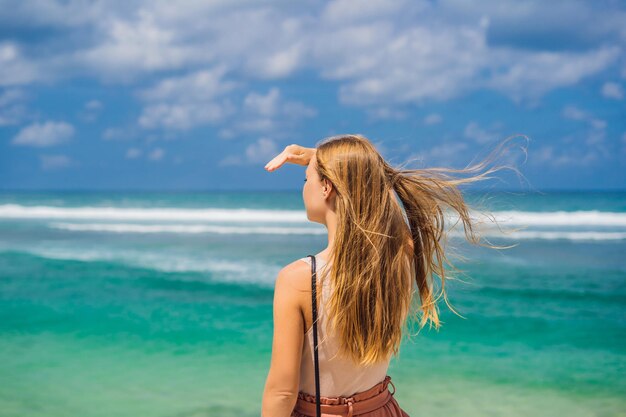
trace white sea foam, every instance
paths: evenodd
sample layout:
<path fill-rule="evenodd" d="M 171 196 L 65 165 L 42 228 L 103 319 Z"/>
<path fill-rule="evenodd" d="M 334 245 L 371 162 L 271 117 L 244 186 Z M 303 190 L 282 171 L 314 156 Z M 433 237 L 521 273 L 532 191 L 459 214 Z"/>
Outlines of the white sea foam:
<path fill-rule="evenodd" d="M 520 211 L 495 211 L 493 213 L 497 221 L 503 224 L 514 226 L 521 226 L 525 225 L 532 226 L 615 226 L 626 227 L 626 213 L 616 212 L 606 212 L 594 210 L 588 211 L 560 211 L 542 212 Z"/>
<path fill-rule="evenodd" d="M 304 210 L 277 210 L 240 208 L 236 209 L 210 208 L 195 209 L 179 208 L 136 208 L 114 207 L 66 207 L 44 206 L 27 206 L 12 204 L 0 205 L 0 219 L 56 219 L 79 220 L 120 220 L 185 222 L 190 221 L 225 222 L 263 222 L 286 223 L 309 223 Z M 626 213 L 616 212 L 606 212 L 595 210 L 586 211 L 557 211 L 545 212 L 523 211 L 497 211 L 491 212 L 500 224 L 516 226 L 615 226 L 626 227 Z M 491 223 L 491 219 L 480 214 L 473 215 L 474 218 Z M 454 223 L 458 217 L 451 211 L 447 218 Z"/>
<path fill-rule="evenodd" d="M 576 231 L 572 232 L 564 231 L 529 231 L 501 232 L 495 233 L 492 231 L 479 233 L 488 238 L 498 238 L 510 240 L 528 240 L 532 239 L 543 240 L 559 240 L 582 241 L 594 241 L 617 240 L 622 240 L 626 239 L 626 232 L 608 232 L 586 231 Z M 451 231 L 449 235 L 456 237 L 461 237 L 465 235 L 462 231 Z"/>
<path fill-rule="evenodd" d="M 170 251 L 161 252 L 131 249 L 116 249 L 101 247 L 95 248 L 73 247 L 50 247 L 42 245 L 32 245 L 27 247 L 14 246 L 1 248 L 3 250 L 15 250 L 50 259 L 96 262 L 101 261 L 114 262 L 128 266 L 144 268 L 166 272 L 206 272 L 211 273 L 212 280 L 224 282 L 241 283 L 245 282 L 266 285 L 271 285 L 277 273 L 280 268 L 263 262 L 246 259 L 228 260 L 211 257 L 205 254 L 196 256 L 192 253 L 183 253 Z"/>
<path fill-rule="evenodd" d="M 227 226 L 196 224 L 143 224 L 121 223 L 74 223 L 54 222 L 49 224 L 49 227 L 59 229 L 73 231 L 87 231 L 121 233 L 168 233 L 191 234 L 207 233 L 226 234 L 264 234 L 295 235 L 304 235 L 309 234 L 320 235 L 326 233 L 326 229 L 320 226 L 319 228 L 307 227 L 279 227 L 257 226 Z"/>
<path fill-rule="evenodd" d="M 133 208 L 111 207 L 65 207 L 43 206 L 27 206 L 12 204 L 0 205 L 0 218 L 27 219 L 64 219 L 87 220 L 127 220 L 150 221 L 174 221 L 178 222 L 193 221 L 228 222 L 265 222 L 288 223 L 304 223 L 308 222 L 305 212 L 301 210 L 266 210 L 241 208 L 233 209 L 208 208 L 202 209 L 164 208 Z"/>
<path fill-rule="evenodd" d="M 317 228 L 282 227 L 250 227 L 198 225 L 165 225 L 161 224 L 143 225 L 138 224 L 76 223 L 50 223 L 48 226 L 59 229 L 73 231 L 88 231 L 118 233 L 166 233 L 189 234 L 208 233 L 227 234 L 243 234 L 304 235 L 308 234 L 321 235 L 327 232 L 323 227 Z M 590 240 L 619 240 L 626 239 L 626 232 L 572 231 L 548 231 L 542 230 L 506 231 L 502 232 L 495 228 L 481 230 L 479 233 L 483 236 L 513 240 L 530 239 L 555 240 L 562 239 L 575 241 Z M 457 237 L 464 237 L 464 231 L 455 229 L 449 231 L 450 236 Z"/>

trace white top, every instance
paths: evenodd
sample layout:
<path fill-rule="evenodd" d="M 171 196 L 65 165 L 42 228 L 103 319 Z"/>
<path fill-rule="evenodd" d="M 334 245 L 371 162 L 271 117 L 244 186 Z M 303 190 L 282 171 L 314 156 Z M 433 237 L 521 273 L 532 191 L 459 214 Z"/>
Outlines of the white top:
<path fill-rule="evenodd" d="M 334 335 L 327 332 L 326 327 L 326 320 L 325 301 L 330 294 L 331 284 L 329 275 L 323 282 L 318 310 L 318 322 L 317 326 L 318 338 L 318 352 L 320 384 L 320 396 L 347 396 L 367 390 L 385 379 L 391 358 L 369 366 L 358 366 L 349 359 L 339 355 L 339 341 L 335 339 Z M 307 332 L 304 340 L 300 370 L 300 391 L 315 396 L 315 375 L 313 345 L 313 325 Z M 327 274 L 329 269 L 324 260 L 316 255 L 316 270 L 319 283 L 322 274 Z M 311 265 L 311 260 L 308 256 L 300 259 Z"/>

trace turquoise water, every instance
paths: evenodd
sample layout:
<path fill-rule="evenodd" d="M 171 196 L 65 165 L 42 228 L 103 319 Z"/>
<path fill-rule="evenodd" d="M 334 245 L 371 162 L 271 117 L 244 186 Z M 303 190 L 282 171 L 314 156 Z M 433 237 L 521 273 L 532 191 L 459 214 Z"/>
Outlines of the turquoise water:
<path fill-rule="evenodd" d="M 1 193 L 0 198 L 0 416 L 258 416 L 271 353 L 273 281 L 283 265 L 326 247 L 325 228 L 307 221 L 300 193 Z M 526 228 L 506 237 L 489 228 L 486 234 L 493 244 L 518 244 L 513 249 L 497 250 L 468 246 L 453 233 L 453 241 L 467 261 L 456 263 L 466 274 L 446 283 L 451 303 L 464 319 L 440 305 L 443 325 L 439 331 L 426 328 L 410 340 L 406 339 L 389 369 L 400 405 L 412 416 L 625 416 L 626 408 L 626 193 L 579 193 L 517 194 L 491 192 L 490 206 L 502 224 Z"/>

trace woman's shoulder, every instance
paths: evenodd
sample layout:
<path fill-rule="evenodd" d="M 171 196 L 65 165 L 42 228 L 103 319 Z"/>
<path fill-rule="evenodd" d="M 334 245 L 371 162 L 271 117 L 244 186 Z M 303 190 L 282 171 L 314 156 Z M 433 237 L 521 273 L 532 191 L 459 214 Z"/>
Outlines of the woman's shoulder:
<path fill-rule="evenodd" d="M 306 292 L 311 290 L 311 275 L 310 258 L 299 258 L 284 266 L 279 272 L 276 281 L 276 285 L 285 285 L 298 293 L 306 295 Z M 308 294 L 306 298 L 308 301 Z"/>

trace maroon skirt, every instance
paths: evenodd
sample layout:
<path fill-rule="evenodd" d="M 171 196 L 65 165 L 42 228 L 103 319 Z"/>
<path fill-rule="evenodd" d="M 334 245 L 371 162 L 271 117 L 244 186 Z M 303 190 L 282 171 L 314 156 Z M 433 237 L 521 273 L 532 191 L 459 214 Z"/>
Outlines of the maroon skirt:
<path fill-rule="evenodd" d="M 320 399 L 322 416 L 343 416 L 347 417 L 358 416 L 381 417 L 410 417 L 405 411 L 401 409 L 394 397 L 395 391 L 395 385 L 391 382 L 391 378 L 388 374 L 384 380 L 367 390 L 348 396 L 329 397 L 321 396 Z M 311 395 L 303 392 L 299 392 L 296 404 L 292 412 L 291 417 L 316 417 L 316 399 L 315 395 Z M 390 383 L 393 387 L 393 392 L 389 391 L 388 386 Z"/>

